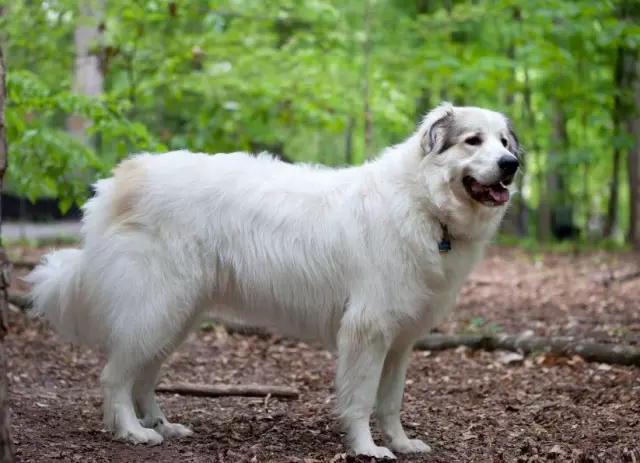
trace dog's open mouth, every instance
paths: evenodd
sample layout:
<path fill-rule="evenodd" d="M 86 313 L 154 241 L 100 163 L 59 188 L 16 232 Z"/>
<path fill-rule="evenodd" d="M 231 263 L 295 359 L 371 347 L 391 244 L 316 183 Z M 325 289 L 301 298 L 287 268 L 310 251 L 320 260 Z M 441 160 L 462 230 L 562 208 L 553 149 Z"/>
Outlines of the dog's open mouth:
<path fill-rule="evenodd" d="M 506 182 L 499 182 L 489 185 L 485 185 L 479 182 L 474 178 L 470 176 L 465 176 L 463 179 L 463 183 L 467 191 L 471 198 L 487 206 L 498 206 L 506 204 L 509 199 L 510 193 L 507 187 L 508 183 Z"/>

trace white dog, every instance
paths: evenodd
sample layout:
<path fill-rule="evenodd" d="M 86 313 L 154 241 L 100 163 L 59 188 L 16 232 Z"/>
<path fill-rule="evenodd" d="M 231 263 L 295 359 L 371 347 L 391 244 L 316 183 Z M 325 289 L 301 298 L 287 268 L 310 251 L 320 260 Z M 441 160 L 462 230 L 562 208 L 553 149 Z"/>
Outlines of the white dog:
<path fill-rule="evenodd" d="M 25 279 L 31 282 L 34 307 L 68 340 L 104 348 L 109 358 L 101 376 L 105 425 L 119 437 L 138 443 L 159 444 L 165 437 L 190 435 L 192 430 L 168 421 L 156 401 L 154 389 L 161 364 L 186 336 L 201 314 L 213 308 L 221 318 L 238 319 L 304 340 L 319 342 L 339 353 L 335 384 L 337 408 L 353 453 L 394 458 L 393 452 L 427 452 L 431 448 L 420 440 L 407 437 L 400 416 L 407 365 L 414 341 L 434 327 L 454 305 L 462 284 L 497 229 L 505 211 L 519 163 L 517 139 L 506 116 L 486 109 L 442 104 L 431 111 L 411 137 L 365 165 L 338 169 L 286 164 L 266 154 L 237 153 L 210 155 L 178 151 L 160 155 L 140 154 L 119 163 L 111 178 L 96 182 L 96 195 L 85 204 L 82 249 L 55 250 Z M 372 438 L 369 421 L 373 412 L 388 447 L 377 446 Z"/>

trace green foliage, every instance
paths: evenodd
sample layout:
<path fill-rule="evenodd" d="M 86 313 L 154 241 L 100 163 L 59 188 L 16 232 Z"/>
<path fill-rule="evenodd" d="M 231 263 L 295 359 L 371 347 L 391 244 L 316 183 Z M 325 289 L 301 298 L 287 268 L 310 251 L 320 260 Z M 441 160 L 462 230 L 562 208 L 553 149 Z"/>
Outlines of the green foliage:
<path fill-rule="evenodd" d="M 484 317 L 478 316 L 469 317 L 465 320 L 467 324 L 463 327 L 462 332 L 472 333 L 479 332 L 484 332 L 495 333 L 504 331 L 503 327 L 493 322 L 486 322 Z"/>
<path fill-rule="evenodd" d="M 97 175 L 105 174 L 109 164 L 88 146 L 51 122 L 59 114 L 77 114 L 94 123 L 87 133 L 100 133 L 104 144 L 112 144 L 117 140 L 118 147 L 128 138 L 133 146 L 154 146 L 145 127 L 139 123 L 130 122 L 123 118 L 118 106 L 96 98 L 90 98 L 64 91 L 53 92 L 34 74 L 28 71 L 16 71 L 9 74 L 7 80 L 7 134 L 12 154 L 8 180 L 9 188 L 25 195 L 30 199 L 45 195 L 60 198 L 60 208 L 64 213 L 74 201 L 81 202 L 87 192 L 87 183 Z M 121 149 L 119 154 L 124 156 L 125 150 Z"/>
<path fill-rule="evenodd" d="M 353 120 L 353 161 L 365 159 L 363 99 L 365 44 L 370 39 L 370 102 L 375 151 L 408 135 L 418 118 L 441 98 L 503 110 L 512 117 L 527 153 L 523 197 L 534 208 L 545 195 L 544 176 L 549 171 L 560 172 L 567 181 L 568 194 L 575 200 L 580 225 L 591 215 L 606 211 L 614 146 L 626 153 L 633 140 L 627 133 L 614 133 L 612 114 L 615 95 L 622 92 L 613 81 L 618 46 L 637 52 L 640 46 L 640 24 L 618 18 L 619 1 L 499 0 L 409 1 L 371 0 L 371 37 L 367 37 L 363 2 L 328 0 L 273 1 L 229 0 L 216 2 L 128 1 L 13 0 L 5 6 L 0 24 L 9 57 L 9 102 L 7 118 L 11 154 L 8 187 L 32 198 L 39 195 L 59 195 L 63 208 L 85 197 L 87 182 L 105 174 L 124 154 L 146 150 L 181 149 L 214 152 L 280 147 L 291 160 L 344 164 L 348 127 Z M 74 30 L 79 24 L 99 25 L 103 35 L 90 46 L 104 73 L 104 89 L 100 98 L 80 96 L 71 91 L 74 56 Z M 546 156 L 555 149 L 550 143 L 554 100 L 566 110 L 569 144 L 555 157 Z M 74 113 L 92 122 L 93 145 L 87 145 L 67 134 L 64 122 Z M 626 218 L 626 174 L 621 171 L 621 218 Z M 99 15 L 92 15 L 78 5 L 92 5 Z"/>

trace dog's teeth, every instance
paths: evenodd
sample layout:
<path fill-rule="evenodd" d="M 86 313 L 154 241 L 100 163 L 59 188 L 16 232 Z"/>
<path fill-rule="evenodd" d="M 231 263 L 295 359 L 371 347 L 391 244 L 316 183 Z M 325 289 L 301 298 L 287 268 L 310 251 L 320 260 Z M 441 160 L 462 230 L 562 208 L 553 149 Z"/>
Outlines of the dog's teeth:
<path fill-rule="evenodd" d="M 506 188 L 508 187 L 504 184 L 505 183 L 501 181 L 500 183 L 499 181 L 500 185 L 504 188 Z"/>

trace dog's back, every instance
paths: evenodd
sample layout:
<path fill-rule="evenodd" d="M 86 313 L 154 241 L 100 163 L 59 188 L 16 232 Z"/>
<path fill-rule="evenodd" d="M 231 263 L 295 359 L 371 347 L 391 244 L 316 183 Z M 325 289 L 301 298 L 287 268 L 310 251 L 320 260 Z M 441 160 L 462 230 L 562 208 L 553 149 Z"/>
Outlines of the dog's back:
<path fill-rule="evenodd" d="M 148 339 L 151 351 L 162 341 L 151 339 L 166 326 L 189 324 L 197 314 L 215 307 L 222 317 L 240 318 L 250 323 L 269 327 L 286 334 L 332 347 L 354 272 L 347 255 L 358 252 L 358 239 L 348 235 L 359 235 L 359 218 L 342 210 L 351 189 L 358 188 L 358 179 L 350 169 L 337 170 L 286 164 L 267 155 L 254 156 L 243 153 L 209 155 L 180 151 L 159 155 L 141 154 L 122 161 L 115 169 L 112 177 L 96 183 L 96 195 L 84 205 L 83 251 L 64 271 L 69 275 L 76 275 L 77 284 L 70 289 L 74 303 L 63 306 L 56 300 L 45 302 L 44 288 L 54 286 L 57 279 L 55 272 L 49 271 L 48 285 L 41 285 L 42 278 L 32 280 L 36 285 L 33 291 L 42 313 L 55 320 L 63 313 L 87 320 L 70 339 L 110 349 L 123 339 Z M 136 326 L 138 317 L 146 319 L 141 330 Z"/>

